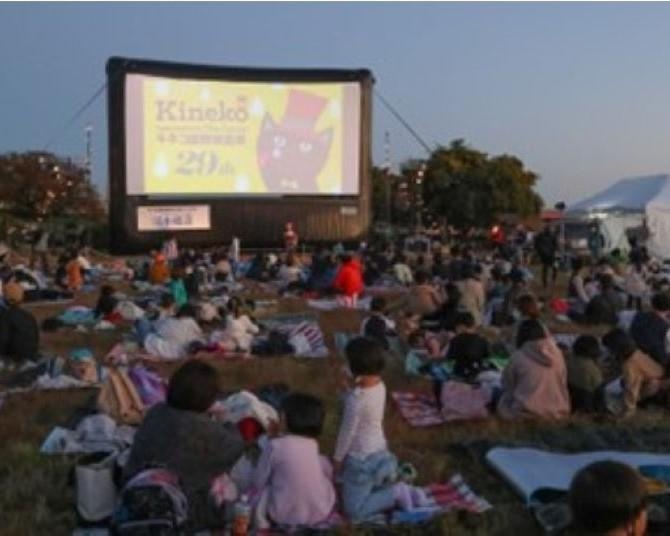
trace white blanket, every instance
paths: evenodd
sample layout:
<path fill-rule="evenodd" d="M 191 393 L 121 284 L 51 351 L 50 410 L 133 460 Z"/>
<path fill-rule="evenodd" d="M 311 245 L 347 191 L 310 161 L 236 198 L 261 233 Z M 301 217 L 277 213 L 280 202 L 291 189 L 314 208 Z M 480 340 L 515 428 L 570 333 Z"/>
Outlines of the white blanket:
<path fill-rule="evenodd" d="M 486 460 L 527 502 L 531 502 L 533 493 L 542 488 L 549 488 L 567 491 L 574 476 L 580 469 L 596 461 L 611 460 L 627 464 L 636 468 L 647 465 L 665 465 L 670 466 L 670 455 L 636 452 L 602 451 L 587 452 L 575 454 L 563 454 L 527 448 L 506 448 L 498 447 L 490 450 L 486 455 Z"/>
<path fill-rule="evenodd" d="M 96 414 L 84 418 L 78 425 L 76 431 L 56 426 L 47 437 L 41 447 L 41 454 L 65 454 L 99 452 L 121 452 L 133 443 L 136 428 L 124 425 L 118 426 L 109 416 L 102 414 Z"/>

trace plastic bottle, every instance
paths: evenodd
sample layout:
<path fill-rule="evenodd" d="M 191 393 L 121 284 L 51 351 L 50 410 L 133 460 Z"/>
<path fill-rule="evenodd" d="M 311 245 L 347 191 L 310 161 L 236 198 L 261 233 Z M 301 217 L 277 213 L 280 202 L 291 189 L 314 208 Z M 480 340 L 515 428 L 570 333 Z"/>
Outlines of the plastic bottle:
<path fill-rule="evenodd" d="M 249 532 L 250 517 L 251 509 L 247 495 L 243 494 L 235 505 L 234 510 L 234 516 L 232 532 L 232 536 L 247 536 Z"/>

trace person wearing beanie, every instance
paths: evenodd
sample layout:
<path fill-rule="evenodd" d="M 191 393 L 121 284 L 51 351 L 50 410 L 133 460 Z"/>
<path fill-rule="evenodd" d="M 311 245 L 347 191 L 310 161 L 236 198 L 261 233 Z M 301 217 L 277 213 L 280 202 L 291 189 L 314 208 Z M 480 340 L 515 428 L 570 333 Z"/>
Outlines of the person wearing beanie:
<path fill-rule="evenodd" d="M 18 362 L 35 359 L 38 355 L 39 339 L 39 330 L 37 322 L 33 315 L 21 307 L 23 300 L 24 291 L 20 284 L 14 281 L 10 281 L 4 285 L 3 294 L 8 307 L 0 311 L 0 356 L 8 358 L 13 361 Z"/>

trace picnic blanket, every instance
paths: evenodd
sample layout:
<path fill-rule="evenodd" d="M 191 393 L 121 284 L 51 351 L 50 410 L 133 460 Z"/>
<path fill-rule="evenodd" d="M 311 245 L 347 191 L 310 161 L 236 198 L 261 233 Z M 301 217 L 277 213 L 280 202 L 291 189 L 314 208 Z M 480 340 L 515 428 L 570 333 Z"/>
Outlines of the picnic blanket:
<path fill-rule="evenodd" d="M 474 513 L 482 513 L 492 508 L 488 501 L 474 493 L 460 474 L 456 474 L 443 484 L 432 484 L 423 488 L 429 501 L 429 505 L 426 509 L 408 513 L 395 511 L 392 516 L 392 523 L 422 522 L 434 516 L 453 511 L 466 511 Z"/>
<path fill-rule="evenodd" d="M 413 427 L 427 427 L 440 425 L 446 423 L 447 421 L 440 411 L 432 394 L 408 392 L 396 392 L 390 393 L 402 417 Z"/>
<path fill-rule="evenodd" d="M 628 452 L 608 450 L 566 454 L 531 448 L 509 448 L 497 447 L 487 451 L 486 462 L 505 479 L 521 496 L 529 504 L 535 502 L 540 492 L 550 490 L 567 492 L 573 477 L 582 468 L 596 461 L 611 460 L 627 464 L 638 469 L 645 466 L 666 466 L 670 469 L 670 455 L 639 452 Z"/>
<path fill-rule="evenodd" d="M 313 299 L 307 300 L 308 306 L 318 310 L 329 311 L 342 308 L 342 304 L 335 298 L 323 298 L 321 299 Z M 356 307 L 353 309 L 364 310 L 369 310 L 371 301 L 371 297 L 358 298 Z"/>
<path fill-rule="evenodd" d="M 278 331 L 285 333 L 288 337 L 289 344 L 293 345 L 296 357 L 306 357 L 321 358 L 329 356 L 329 352 L 324 340 L 323 334 L 317 322 L 302 321 L 295 324 L 286 324 L 277 328 Z"/>
<path fill-rule="evenodd" d="M 64 325 L 71 326 L 92 326 L 96 324 L 97 320 L 94 312 L 91 308 L 83 306 L 72 306 L 67 309 L 57 317 Z"/>
<path fill-rule="evenodd" d="M 269 329 L 279 331 L 287 336 L 289 343 L 294 349 L 294 356 L 299 357 L 321 358 L 329 356 L 329 351 L 325 343 L 323 333 L 314 315 L 308 314 L 284 315 L 276 316 L 263 320 L 263 324 Z"/>
<path fill-rule="evenodd" d="M 446 381 L 450 379 L 460 380 L 453 372 L 454 362 L 450 360 L 438 359 L 428 359 L 415 350 L 410 349 L 405 356 L 404 368 L 406 375 L 424 377 L 436 381 Z M 500 385 L 501 373 L 509 362 L 509 357 L 493 356 L 486 359 L 484 363 L 487 368 L 476 377 L 477 383 L 484 384 L 491 384 Z"/>
<path fill-rule="evenodd" d="M 423 488 L 429 501 L 429 506 L 409 512 L 395 510 L 387 514 L 381 514 L 365 521 L 362 525 L 411 524 L 423 523 L 434 517 L 453 511 L 465 511 L 480 514 L 492 508 L 488 501 L 474 493 L 460 474 L 455 474 L 445 483 L 431 484 Z M 277 536 L 294 533 L 301 533 L 306 530 L 319 531 L 332 530 L 343 524 L 345 518 L 334 512 L 328 519 L 318 525 L 310 527 L 277 527 L 257 531 L 258 536 Z"/>
<path fill-rule="evenodd" d="M 429 360 L 418 353 L 414 350 L 410 349 L 405 356 L 405 373 L 410 376 L 419 376 L 442 381 L 449 379 L 453 374 L 453 362 L 442 360 Z"/>

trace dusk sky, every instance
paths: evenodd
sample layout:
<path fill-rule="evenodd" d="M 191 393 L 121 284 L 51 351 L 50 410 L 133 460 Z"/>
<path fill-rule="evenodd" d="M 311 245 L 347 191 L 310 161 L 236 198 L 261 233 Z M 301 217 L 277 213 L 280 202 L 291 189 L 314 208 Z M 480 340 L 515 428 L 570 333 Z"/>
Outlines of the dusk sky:
<path fill-rule="evenodd" d="M 53 152 L 80 158 L 84 155 L 84 124 L 91 122 L 94 128 L 94 178 L 104 189 L 107 179 L 106 99 L 103 94 L 73 127 L 63 133 L 63 125 L 105 81 L 105 62 L 110 55 L 224 65 L 368 68 L 375 74 L 377 89 L 431 145 L 459 138 L 490 154 L 513 153 L 541 176 L 538 190 L 550 205 L 559 200 L 575 201 L 624 177 L 670 171 L 670 4 L 553 3 L 477 4 L 259 3 L 169 3 L 110 4 L 4 3 L 0 5 L 0 151 L 41 149 L 54 137 Z M 373 142 L 375 164 L 384 161 L 384 131 L 390 132 L 393 162 L 426 155 L 422 148 L 377 100 L 374 105 Z"/>

